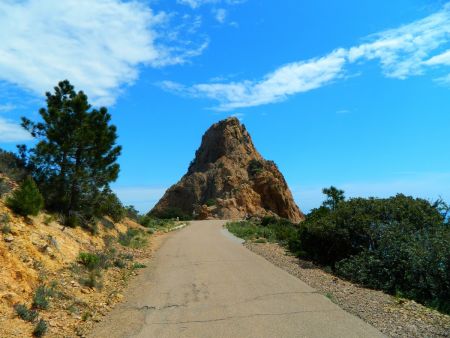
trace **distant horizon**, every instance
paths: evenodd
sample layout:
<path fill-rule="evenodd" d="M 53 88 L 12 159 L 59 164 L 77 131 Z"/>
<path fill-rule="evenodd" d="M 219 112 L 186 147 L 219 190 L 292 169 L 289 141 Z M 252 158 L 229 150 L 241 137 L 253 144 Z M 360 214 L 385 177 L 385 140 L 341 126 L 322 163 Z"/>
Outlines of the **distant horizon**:
<path fill-rule="evenodd" d="M 432 0 L 365 1 L 347 0 L 334 3 L 324 0 L 311 2 L 291 0 L 276 3 L 251 0 L 172 0 L 165 1 L 79 0 L 36 0 L 16 1 L 0 2 L 0 148 L 14 152 L 16 144 L 34 144 L 30 137 L 20 126 L 20 116 L 38 121 L 38 110 L 45 105 L 45 91 L 52 91 L 59 81 L 67 79 L 86 93 L 94 106 L 106 105 L 118 130 L 118 144 L 123 146 L 119 179 L 111 186 L 125 205 L 134 205 L 141 212 L 148 212 L 166 190 L 183 176 L 199 145 L 203 134 L 210 125 L 229 116 L 236 116 L 246 125 L 256 147 L 263 157 L 276 163 L 285 177 L 296 202 L 305 214 L 323 202 L 322 188 L 333 185 L 345 191 L 347 197 L 388 197 L 400 193 L 434 201 L 440 197 L 450 203 L 450 159 L 448 155 L 450 115 L 450 1 Z"/>

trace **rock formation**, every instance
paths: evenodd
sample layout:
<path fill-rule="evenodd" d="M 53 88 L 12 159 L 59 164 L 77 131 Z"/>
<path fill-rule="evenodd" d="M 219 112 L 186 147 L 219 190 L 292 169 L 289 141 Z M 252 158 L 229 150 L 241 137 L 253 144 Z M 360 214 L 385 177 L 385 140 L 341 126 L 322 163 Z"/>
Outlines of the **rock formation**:
<path fill-rule="evenodd" d="M 161 215 L 169 212 L 187 215 L 200 219 L 212 218 L 227 219 L 235 219 L 250 216 L 277 216 L 288 219 L 296 223 L 303 220 L 304 216 L 295 203 L 285 180 L 274 162 L 263 159 L 254 146 L 250 136 L 245 127 L 235 118 L 229 118 L 211 126 L 203 136 L 201 146 L 196 152 L 195 158 L 191 163 L 187 172 L 178 183 L 169 188 L 151 212 L 156 215 Z"/>

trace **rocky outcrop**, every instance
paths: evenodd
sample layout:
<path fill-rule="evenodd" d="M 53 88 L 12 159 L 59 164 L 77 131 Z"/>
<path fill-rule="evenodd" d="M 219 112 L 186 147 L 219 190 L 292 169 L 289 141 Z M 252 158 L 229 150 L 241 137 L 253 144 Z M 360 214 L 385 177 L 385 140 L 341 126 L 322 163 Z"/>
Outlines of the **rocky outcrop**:
<path fill-rule="evenodd" d="M 244 126 L 235 118 L 229 118 L 211 126 L 203 136 L 201 145 L 189 167 L 188 171 L 177 184 L 168 189 L 162 198 L 153 209 L 152 213 L 156 215 L 169 214 L 177 215 L 177 213 L 202 219 L 210 218 L 229 219 L 243 218 L 249 216 L 277 216 L 288 219 L 296 223 L 303 220 L 304 216 L 295 203 L 285 180 L 274 162 L 263 159 L 256 149 L 249 134 Z"/>

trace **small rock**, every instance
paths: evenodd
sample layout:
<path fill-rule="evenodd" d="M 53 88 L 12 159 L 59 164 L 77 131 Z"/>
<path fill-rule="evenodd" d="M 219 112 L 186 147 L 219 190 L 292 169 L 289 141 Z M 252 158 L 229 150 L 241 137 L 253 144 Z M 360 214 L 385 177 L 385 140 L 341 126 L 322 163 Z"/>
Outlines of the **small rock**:
<path fill-rule="evenodd" d="M 14 237 L 10 234 L 4 236 L 4 241 L 9 243 L 14 241 Z"/>

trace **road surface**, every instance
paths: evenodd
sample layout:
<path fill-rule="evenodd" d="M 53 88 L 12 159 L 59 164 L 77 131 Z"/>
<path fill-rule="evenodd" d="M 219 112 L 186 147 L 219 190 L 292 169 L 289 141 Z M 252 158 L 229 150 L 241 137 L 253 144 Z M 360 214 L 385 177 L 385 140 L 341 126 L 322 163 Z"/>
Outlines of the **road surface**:
<path fill-rule="evenodd" d="M 325 297 L 306 284 L 248 250 L 222 229 L 223 221 L 196 221 L 187 227 L 172 233 L 155 255 L 151 265 L 145 269 L 132 283 L 125 294 L 126 300 L 115 308 L 107 318 L 95 327 L 91 337 L 111 338 L 116 337 L 256 337 L 346 337 L 384 337 L 375 328 L 341 309 Z"/>

